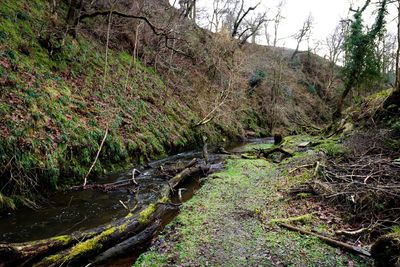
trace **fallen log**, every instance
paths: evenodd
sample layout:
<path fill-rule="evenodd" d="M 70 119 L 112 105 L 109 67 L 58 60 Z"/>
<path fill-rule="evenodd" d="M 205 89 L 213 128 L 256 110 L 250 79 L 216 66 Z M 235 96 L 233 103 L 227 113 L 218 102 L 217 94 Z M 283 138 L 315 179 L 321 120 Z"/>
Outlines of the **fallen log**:
<path fill-rule="evenodd" d="M 325 236 L 308 231 L 288 224 L 283 223 L 279 223 L 279 225 L 292 231 L 294 231 L 298 232 L 302 234 L 313 236 L 318 238 L 322 241 L 332 246 L 341 248 L 349 252 L 356 254 L 358 254 L 369 257 L 371 256 L 371 253 L 366 250 L 362 248 L 345 243 Z"/>
<path fill-rule="evenodd" d="M 202 175 L 206 174 L 209 170 L 210 169 L 209 166 L 200 164 L 200 165 L 195 166 L 187 168 L 182 171 L 173 177 L 169 182 L 169 184 L 171 188 L 175 188 L 182 182 L 187 178 L 193 176 L 198 175 Z"/>
<path fill-rule="evenodd" d="M 13 266 L 17 264 L 26 264 L 35 259 L 43 256 L 47 254 L 55 252 L 76 244 L 76 243 L 84 241 L 91 238 L 95 236 L 106 229 L 107 227 L 103 225 L 86 231 L 76 231 L 69 235 L 63 235 L 46 239 L 35 241 L 19 243 L 5 244 L 0 244 L 0 266 Z M 118 223 L 116 221 L 116 226 Z"/>
<path fill-rule="evenodd" d="M 102 262 L 109 258 L 122 253 L 127 249 L 149 239 L 156 233 L 159 228 L 159 220 L 172 212 L 176 212 L 178 206 L 171 203 L 167 203 L 172 191 L 183 181 L 189 177 L 197 175 L 203 175 L 208 172 L 209 167 L 202 164 L 196 165 L 198 160 L 193 160 L 185 166 L 189 166 L 175 176 L 161 188 L 161 197 L 160 202 L 151 204 L 140 212 L 137 217 L 130 214 L 111 223 L 81 232 L 78 231 L 68 235 L 64 235 L 36 241 L 20 243 L 6 244 L 0 244 L 0 266 L 58 266 L 62 265 L 75 266 L 84 266 L 89 263 L 94 264 L 98 262 Z M 125 183 L 117 183 L 118 186 Z"/>
<path fill-rule="evenodd" d="M 151 204 L 141 212 L 139 218 L 132 218 L 127 217 L 123 224 L 116 226 L 110 225 L 107 230 L 103 231 L 97 235 L 83 242 L 81 242 L 67 249 L 55 254 L 49 255 L 34 265 L 39 267 L 43 266 L 59 266 L 66 263 L 71 266 L 82 266 L 82 263 L 86 265 L 89 259 L 108 249 L 117 245 L 131 237 L 135 236 L 146 229 L 149 225 L 151 226 L 154 222 L 168 213 L 176 210 L 177 207 L 166 204 L 158 203 L 156 204 Z M 122 246 L 121 249 L 126 248 L 126 246 Z"/>
<path fill-rule="evenodd" d="M 270 155 L 277 152 L 281 153 L 286 157 L 293 157 L 293 152 L 290 151 L 281 147 L 272 147 L 274 148 L 262 149 L 256 149 L 256 152 L 258 156 L 262 156 L 266 158 Z"/>
<path fill-rule="evenodd" d="M 18 266 L 22 265 L 45 266 L 59 266 L 66 263 L 72 266 L 80 266 L 87 261 L 103 251 L 113 247 L 145 230 L 153 225 L 155 221 L 169 213 L 177 210 L 177 206 L 166 203 L 159 203 L 155 204 L 151 204 L 145 209 L 140 212 L 138 218 L 130 215 L 115 222 L 93 229 L 88 230 L 81 233 L 77 232 L 70 235 L 65 235 L 48 239 L 37 241 L 15 244 L 0 244 L 0 266 Z"/>
<path fill-rule="evenodd" d="M 95 258 L 88 266 L 96 265 L 101 264 L 107 262 L 107 260 L 121 256 L 125 254 L 132 248 L 149 241 L 156 235 L 156 232 L 162 227 L 161 221 L 158 221 L 148 227 L 138 234 L 134 236 L 129 238 L 126 240 L 107 250 L 95 257 Z"/>

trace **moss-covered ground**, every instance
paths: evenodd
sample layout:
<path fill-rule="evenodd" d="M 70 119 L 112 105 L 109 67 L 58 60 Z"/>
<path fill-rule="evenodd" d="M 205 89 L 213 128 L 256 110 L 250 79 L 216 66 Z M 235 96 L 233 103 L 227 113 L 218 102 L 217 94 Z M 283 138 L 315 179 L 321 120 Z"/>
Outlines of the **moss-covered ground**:
<path fill-rule="evenodd" d="M 133 266 L 371 266 L 371 262 L 363 258 L 349 254 L 325 244 L 317 238 L 303 235 L 279 227 L 280 219 L 291 218 L 285 221 L 309 230 L 314 230 L 330 236 L 327 223 L 323 216 L 319 216 L 317 207 L 311 207 L 307 199 L 310 195 L 304 194 L 294 199 L 286 193 L 289 188 L 310 179 L 313 169 L 301 169 L 290 172 L 297 167 L 317 161 L 321 155 L 320 151 L 330 151 L 335 142 L 331 140 L 322 140 L 306 136 L 297 136 L 286 139 L 285 144 L 296 151 L 295 156 L 278 164 L 262 159 L 244 159 L 233 155 L 226 163 L 225 170 L 212 175 L 196 195 L 182 206 L 180 213 L 172 223 L 168 225 L 164 232 L 153 244 L 150 250 L 139 257 Z M 299 150 L 298 144 L 306 141 L 319 143 L 312 148 Z"/>

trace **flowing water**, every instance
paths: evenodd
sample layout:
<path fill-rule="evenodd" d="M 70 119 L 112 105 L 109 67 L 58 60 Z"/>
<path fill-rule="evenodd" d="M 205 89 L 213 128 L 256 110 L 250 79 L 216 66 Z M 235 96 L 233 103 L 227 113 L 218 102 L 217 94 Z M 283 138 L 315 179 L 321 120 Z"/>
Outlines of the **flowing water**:
<path fill-rule="evenodd" d="M 140 166 L 134 167 L 141 173 L 135 178 L 139 186 L 129 186 L 105 192 L 96 189 L 62 192 L 54 194 L 40 209 L 34 210 L 23 207 L 16 212 L 0 215 L 0 243 L 21 242 L 42 239 L 64 234 L 68 234 L 78 230 L 86 230 L 112 221 L 127 215 L 127 209 L 119 202 L 121 201 L 130 209 L 134 208 L 138 213 L 143 207 L 160 199 L 160 190 L 168 180 L 159 176 L 159 169 L 177 166 L 183 166 L 194 158 L 202 158 L 202 153 L 198 151 L 191 151 L 175 155 Z M 176 203 L 190 199 L 199 188 L 201 183 L 200 176 L 183 184 L 184 190 L 181 197 L 173 196 L 172 201 Z M 110 183 L 130 179 L 134 168 L 127 171 L 98 178 L 94 181 L 98 183 Z M 237 154 L 246 144 L 269 143 L 273 142 L 272 137 L 262 139 L 251 139 L 239 144 L 231 145 L 229 151 Z M 224 159 L 228 156 L 221 154 L 209 153 L 209 162 L 213 171 L 221 169 Z M 132 262 L 132 256 L 126 260 L 114 265 L 123 266 L 130 266 Z M 164 225 L 174 218 L 176 214 L 170 214 L 164 221 Z"/>

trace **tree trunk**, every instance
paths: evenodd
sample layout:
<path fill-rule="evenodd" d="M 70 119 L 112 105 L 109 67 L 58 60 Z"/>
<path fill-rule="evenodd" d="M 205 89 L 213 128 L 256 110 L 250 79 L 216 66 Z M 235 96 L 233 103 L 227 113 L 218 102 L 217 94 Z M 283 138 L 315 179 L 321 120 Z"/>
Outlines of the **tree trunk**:
<path fill-rule="evenodd" d="M 353 88 L 356 77 L 356 74 L 358 70 L 355 68 L 354 67 L 352 75 L 350 75 L 350 80 L 346 82 L 345 86 L 345 90 L 342 93 L 338 101 L 337 108 L 335 112 L 333 114 L 333 121 L 337 121 L 341 119 L 342 115 L 343 105 L 344 107 L 344 101 L 347 96 L 351 90 Z"/>
<path fill-rule="evenodd" d="M 76 32 L 79 21 L 79 17 L 82 10 L 83 4 L 83 0 L 71 0 L 68 11 L 66 19 L 67 29 L 67 33 L 70 33 L 75 39 L 76 35 Z"/>
<path fill-rule="evenodd" d="M 395 83 L 395 91 L 400 91 L 400 72 L 399 68 L 400 60 L 400 0 L 398 0 L 398 9 L 397 34 L 397 44 L 396 59 L 396 63 L 395 68 L 396 66 L 395 74 L 396 78 Z"/>

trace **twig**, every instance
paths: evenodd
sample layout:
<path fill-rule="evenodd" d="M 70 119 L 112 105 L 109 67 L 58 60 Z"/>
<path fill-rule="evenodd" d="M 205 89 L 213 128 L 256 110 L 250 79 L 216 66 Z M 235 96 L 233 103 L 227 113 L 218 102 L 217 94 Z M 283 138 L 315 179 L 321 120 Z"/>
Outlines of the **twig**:
<path fill-rule="evenodd" d="M 108 126 L 107 126 L 104 137 L 103 138 L 99 148 L 96 155 L 95 159 L 92 164 L 89 170 L 84 178 L 83 188 L 84 187 L 85 187 L 87 183 L 87 179 L 92 170 L 95 165 L 97 161 L 103 146 L 108 134 Z"/>
<path fill-rule="evenodd" d="M 179 199 L 182 203 L 183 201 L 182 191 L 186 191 L 186 189 L 184 188 L 180 188 L 178 191 L 178 192 Z"/>
<path fill-rule="evenodd" d="M 359 235 L 370 229 L 367 228 L 361 228 L 361 229 L 349 231 L 347 230 L 339 230 L 335 232 L 335 233 L 339 235 L 343 235 L 354 236 Z"/>
<path fill-rule="evenodd" d="M 290 174 L 302 168 L 312 167 L 314 164 L 304 164 L 306 165 L 302 165 L 295 168 L 289 171 L 289 175 Z"/>
<path fill-rule="evenodd" d="M 129 212 L 130 212 L 130 210 L 122 200 L 119 200 L 120 204 Z"/>
<path fill-rule="evenodd" d="M 139 172 L 140 173 L 138 170 L 134 169 L 132 171 L 132 180 L 135 185 L 139 185 L 138 184 L 135 178 L 135 172 Z"/>

